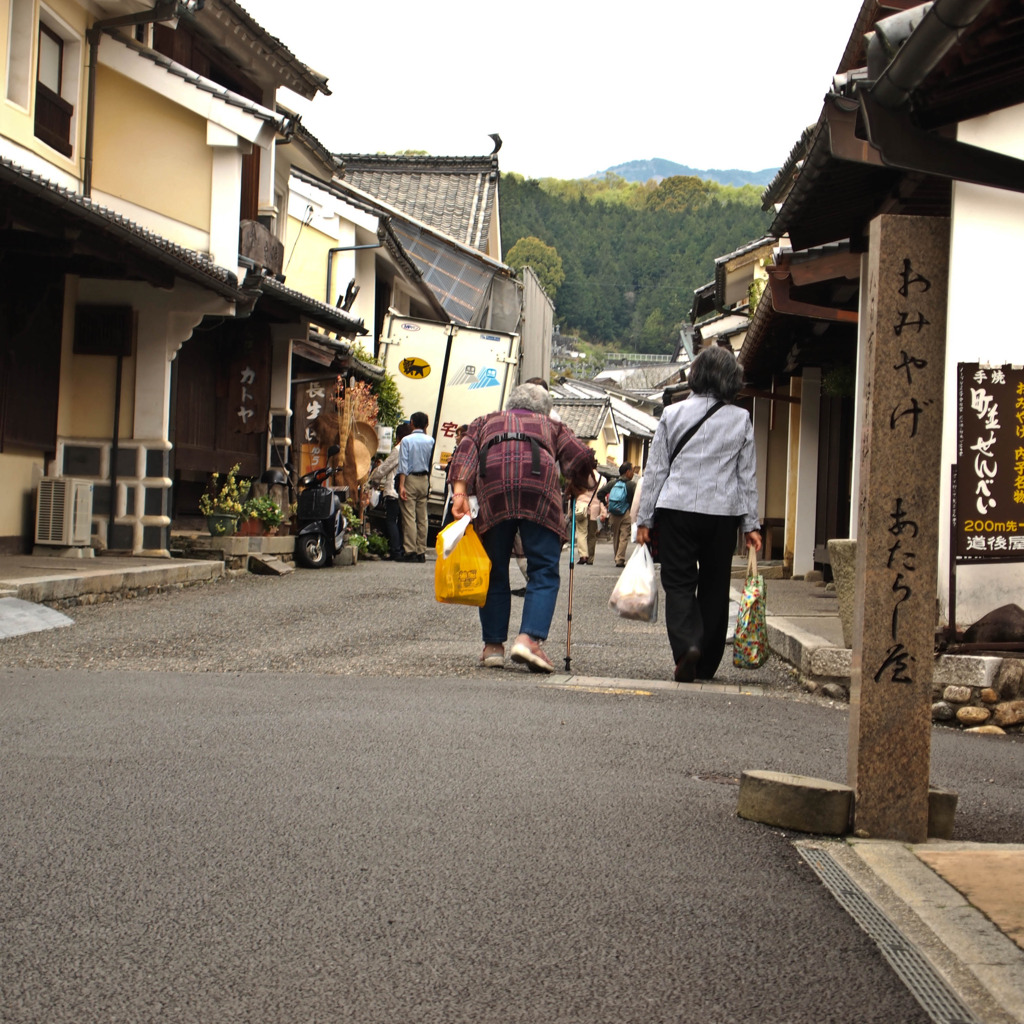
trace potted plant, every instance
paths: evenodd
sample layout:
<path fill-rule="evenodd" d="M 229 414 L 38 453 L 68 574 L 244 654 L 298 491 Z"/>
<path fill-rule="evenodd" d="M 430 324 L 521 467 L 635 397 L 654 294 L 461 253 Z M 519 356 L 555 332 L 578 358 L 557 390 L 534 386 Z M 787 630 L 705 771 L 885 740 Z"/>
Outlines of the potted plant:
<path fill-rule="evenodd" d="M 275 500 L 268 495 L 262 495 L 248 499 L 243 506 L 243 514 L 248 522 L 256 525 L 258 533 L 268 534 L 276 532 L 284 518 L 282 510 Z"/>
<path fill-rule="evenodd" d="M 206 517 L 208 529 L 211 536 L 230 536 L 236 532 L 239 518 L 242 514 L 244 504 L 251 488 L 251 482 L 245 479 L 239 480 L 237 476 L 241 464 L 235 463 L 222 480 L 220 474 L 215 472 L 211 476 L 207 491 L 199 500 L 199 511 Z"/>

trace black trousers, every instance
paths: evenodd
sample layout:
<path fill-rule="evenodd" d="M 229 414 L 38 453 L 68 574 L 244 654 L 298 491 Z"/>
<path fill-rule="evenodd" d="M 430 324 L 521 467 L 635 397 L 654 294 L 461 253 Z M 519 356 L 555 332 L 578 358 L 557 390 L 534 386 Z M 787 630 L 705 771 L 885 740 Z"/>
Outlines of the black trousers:
<path fill-rule="evenodd" d="M 396 498 L 384 497 L 385 504 L 386 526 L 390 555 L 393 560 L 401 560 L 403 556 L 402 533 L 400 499 Z"/>
<path fill-rule="evenodd" d="M 696 665 L 696 678 L 712 680 L 723 655 L 729 622 L 729 595 L 732 561 L 741 517 L 712 515 L 659 508 L 657 515 L 662 584 L 666 592 L 665 619 L 674 662 L 678 662 L 691 646 L 702 651 Z"/>

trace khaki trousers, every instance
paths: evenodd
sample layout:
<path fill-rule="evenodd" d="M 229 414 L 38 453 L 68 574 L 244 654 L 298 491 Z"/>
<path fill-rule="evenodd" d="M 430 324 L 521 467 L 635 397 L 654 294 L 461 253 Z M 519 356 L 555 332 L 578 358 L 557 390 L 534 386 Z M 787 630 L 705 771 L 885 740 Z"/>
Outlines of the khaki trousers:
<path fill-rule="evenodd" d="M 615 564 L 621 566 L 625 564 L 627 551 L 630 541 L 632 520 L 628 512 L 620 516 L 610 513 L 608 522 L 610 534 L 615 554 Z"/>
<path fill-rule="evenodd" d="M 405 479 L 405 487 L 408 498 L 402 501 L 403 539 L 404 551 L 406 555 L 425 555 L 428 531 L 427 498 L 429 487 L 429 475 L 415 476 L 407 475 Z"/>

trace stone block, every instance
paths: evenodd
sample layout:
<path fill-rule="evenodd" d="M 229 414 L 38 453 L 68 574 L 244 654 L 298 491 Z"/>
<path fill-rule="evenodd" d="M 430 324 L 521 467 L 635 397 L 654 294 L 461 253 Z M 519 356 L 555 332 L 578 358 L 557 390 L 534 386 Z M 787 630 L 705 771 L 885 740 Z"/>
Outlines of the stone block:
<path fill-rule="evenodd" d="M 985 725 L 972 727 L 964 730 L 965 733 L 993 735 L 1006 735 L 1005 730 L 993 724 L 987 724 Z"/>
<path fill-rule="evenodd" d="M 848 831 L 853 803 L 853 791 L 848 786 L 816 778 L 769 771 L 745 771 L 741 774 L 739 800 L 737 813 L 742 818 L 797 831 L 825 835 L 842 835 Z"/>
<path fill-rule="evenodd" d="M 955 792 L 930 788 L 928 795 L 928 837 L 949 840 L 953 837 L 954 817 L 959 795 Z"/>
<path fill-rule="evenodd" d="M 848 539 L 831 539 L 827 543 L 839 607 L 845 648 L 853 648 L 853 616 L 855 604 L 856 570 L 856 540 Z"/>
<path fill-rule="evenodd" d="M 932 704 L 932 717 L 933 721 L 952 721 L 955 717 L 955 710 L 950 704 L 944 701 L 939 701 Z"/>
<path fill-rule="evenodd" d="M 822 685 L 822 692 L 831 699 L 841 701 L 848 701 L 849 697 L 847 689 L 838 683 L 830 682 Z"/>
<path fill-rule="evenodd" d="M 830 647 L 817 647 L 810 654 L 810 673 L 817 677 L 836 677 L 848 679 L 851 671 L 852 651 L 846 648 Z"/>
<path fill-rule="evenodd" d="M 1003 728 L 1024 723 L 1024 700 L 1018 700 L 997 704 L 992 723 Z"/>
<path fill-rule="evenodd" d="M 933 682 L 941 686 L 952 685 L 967 685 L 978 688 L 992 685 L 997 674 L 1002 659 L 991 656 L 957 655 L 943 655 L 934 661 Z"/>
<path fill-rule="evenodd" d="M 255 554 L 249 558 L 249 570 L 256 574 L 282 576 L 295 571 L 294 567 L 271 555 Z"/>
<path fill-rule="evenodd" d="M 984 724 L 988 721 L 992 713 L 986 708 L 970 706 L 963 706 L 958 709 L 956 713 L 956 717 L 959 722 L 968 726 L 975 726 Z"/>
<path fill-rule="evenodd" d="M 1024 661 L 1017 659 L 1004 659 L 999 668 L 994 687 L 1000 699 L 1009 701 L 1024 698 Z"/>
<path fill-rule="evenodd" d="M 987 687 L 980 690 L 979 697 L 982 702 L 986 704 L 994 704 L 999 701 L 999 697 L 996 691 L 991 687 Z"/>
<path fill-rule="evenodd" d="M 944 688 L 943 695 L 943 699 L 948 702 L 954 704 L 965 704 L 969 703 L 973 696 L 973 692 L 971 688 L 967 686 L 951 685 Z"/>
<path fill-rule="evenodd" d="M 793 627 L 783 631 L 773 624 L 771 617 L 767 617 L 767 624 L 770 649 L 784 660 L 795 666 L 803 674 L 813 674 L 812 663 L 814 653 L 821 648 L 828 646 L 822 639 L 802 629 Z"/>

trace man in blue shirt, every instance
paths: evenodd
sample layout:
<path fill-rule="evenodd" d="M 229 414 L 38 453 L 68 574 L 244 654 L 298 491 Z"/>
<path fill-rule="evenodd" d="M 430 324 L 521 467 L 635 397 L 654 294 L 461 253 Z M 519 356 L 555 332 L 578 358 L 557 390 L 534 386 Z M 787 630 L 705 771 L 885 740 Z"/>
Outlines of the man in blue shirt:
<path fill-rule="evenodd" d="M 429 420 L 427 414 L 415 411 L 410 418 L 413 429 L 403 440 L 400 446 L 397 484 L 402 505 L 404 561 L 424 563 L 425 559 L 428 526 L 427 503 L 434 440 L 425 433 Z"/>

